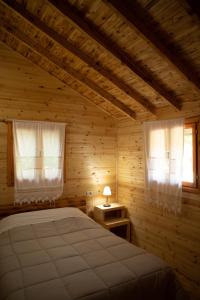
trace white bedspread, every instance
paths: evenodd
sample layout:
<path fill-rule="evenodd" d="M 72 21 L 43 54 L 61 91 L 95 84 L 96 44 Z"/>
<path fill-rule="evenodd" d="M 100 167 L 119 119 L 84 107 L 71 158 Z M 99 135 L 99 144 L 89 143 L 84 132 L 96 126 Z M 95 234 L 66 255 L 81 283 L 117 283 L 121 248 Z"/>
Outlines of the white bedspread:
<path fill-rule="evenodd" d="M 79 210 L 75 208 L 60 208 L 19 214 L 8 217 L 0 222 L 0 300 L 134 300 L 181 300 L 185 299 L 174 273 L 161 259 L 139 248 L 116 236 L 92 220 Z"/>
<path fill-rule="evenodd" d="M 15 227 L 31 224 L 41 223 L 53 221 L 65 218 L 72 217 L 81 217 L 88 218 L 86 214 L 85 214 L 80 210 L 76 208 L 72 207 L 68 207 L 64 208 L 59 208 L 43 210 L 30 212 L 15 214 L 7 217 L 0 221 L 0 234 L 3 232 Z"/>

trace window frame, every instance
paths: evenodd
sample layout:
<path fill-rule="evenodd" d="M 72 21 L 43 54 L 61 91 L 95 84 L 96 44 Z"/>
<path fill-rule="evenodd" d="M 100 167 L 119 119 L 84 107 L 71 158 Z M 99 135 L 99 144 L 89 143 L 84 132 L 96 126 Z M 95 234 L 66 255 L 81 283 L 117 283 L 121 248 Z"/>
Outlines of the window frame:
<path fill-rule="evenodd" d="M 14 162 L 14 147 L 13 130 L 13 126 L 12 121 L 8 121 L 7 124 L 7 186 L 10 187 L 14 187 L 15 183 L 14 182 L 14 175 L 15 171 Z M 66 150 L 67 152 L 66 148 L 67 132 L 67 127 L 65 127 L 64 147 L 64 159 L 63 178 L 65 184 L 66 182 Z"/>
<path fill-rule="evenodd" d="M 12 122 L 10 121 L 9 121 L 5 123 L 7 123 L 7 186 L 9 187 L 13 187 L 14 185 L 14 157 L 13 152 L 14 146 L 13 137 Z"/>
<path fill-rule="evenodd" d="M 197 118 L 191 118 L 186 120 L 185 123 L 185 128 L 193 128 L 193 162 L 194 170 L 193 168 L 195 178 L 194 183 L 184 182 L 182 182 L 182 190 L 186 192 L 196 193 L 200 193 L 200 168 L 200 119 L 199 117 Z"/>

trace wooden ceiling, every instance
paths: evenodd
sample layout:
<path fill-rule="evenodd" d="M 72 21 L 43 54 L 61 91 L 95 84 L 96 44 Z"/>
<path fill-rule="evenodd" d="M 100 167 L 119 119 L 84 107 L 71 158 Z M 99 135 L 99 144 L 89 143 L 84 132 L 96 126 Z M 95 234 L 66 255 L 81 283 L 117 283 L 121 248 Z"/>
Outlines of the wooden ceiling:
<path fill-rule="evenodd" d="M 154 119 L 158 117 L 160 110 L 171 109 L 171 111 L 194 110 L 200 111 L 200 24 L 199 9 L 195 1 L 177 0 L 140 0 L 136 1 L 126 0 L 40 0 L 0 0 L 0 40 L 19 53 L 77 91 L 99 107 L 117 119 L 123 119 L 129 117 L 139 120 Z"/>

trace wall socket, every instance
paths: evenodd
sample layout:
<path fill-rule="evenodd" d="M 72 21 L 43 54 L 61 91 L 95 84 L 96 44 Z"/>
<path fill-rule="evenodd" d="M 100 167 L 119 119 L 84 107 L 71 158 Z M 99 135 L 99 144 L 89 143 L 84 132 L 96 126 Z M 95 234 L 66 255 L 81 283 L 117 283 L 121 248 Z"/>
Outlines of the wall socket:
<path fill-rule="evenodd" d="M 86 196 L 93 196 L 93 191 L 86 191 Z"/>

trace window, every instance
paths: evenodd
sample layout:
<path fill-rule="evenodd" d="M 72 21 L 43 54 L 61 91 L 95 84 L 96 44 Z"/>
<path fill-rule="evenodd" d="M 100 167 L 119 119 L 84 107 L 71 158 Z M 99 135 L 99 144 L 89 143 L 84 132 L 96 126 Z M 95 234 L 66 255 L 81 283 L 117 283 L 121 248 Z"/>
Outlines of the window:
<path fill-rule="evenodd" d="M 200 125 L 199 118 L 194 118 L 186 120 L 184 128 L 184 141 L 183 154 L 182 177 L 182 186 L 184 191 L 193 192 L 200 192 L 200 145 L 199 147 L 200 139 Z M 169 154 L 171 158 L 172 158 L 170 149 L 169 145 L 169 141 L 172 142 L 172 137 L 167 138 L 167 132 L 165 128 L 165 135 L 163 129 L 164 128 L 154 128 L 154 130 L 149 131 L 149 139 L 150 163 L 150 170 L 152 174 L 152 179 L 157 182 L 161 182 L 165 181 L 164 175 L 169 166 L 168 162 Z M 173 170 L 174 159 L 172 159 L 170 161 L 170 170 Z M 163 152 L 163 159 L 158 162 L 158 158 L 161 158 Z M 177 144 L 178 138 L 175 139 L 175 144 Z M 172 177 L 174 172 L 171 172 Z M 180 145 L 180 139 L 179 142 Z"/>
<path fill-rule="evenodd" d="M 60 133 L 60 128 L 55 128 L 53 124 L 50 124 L 50 128 L 45 125 L 43 124 L 38 126 L 38 123 L 31 122 L 31 126 L 22 123 L 22 126 L 18 125 L 15 131 L 15 175 L 17 180 L 22 181 L 26 181 L 32 184 L 34 180 L 38 182 L 47 181 L 52 181 L 59 180 L 62 176 L 61 171 L 62 173 L 62 130 Z"/>
<path fill-rule="evenodd" d="M 149 122 L 144 122 L 144 135 L 145 151 L 146 165 L 145 163 L 146 171 L 146 179 L 145 200 L 158 206 L 165 210 L 175 213 L 179 213 L 181 209 L 182 183 L 182 161 L 183 153 L 184 121 L 181 117 L 180 119 L 165 120 Z"/>
<path fill-rule="evenodd" d="M 56 166 L 58 166 L 58 159 L 55 155 L 57 151 L 58 153 L 59 138 L 58 134 L 57 134 L 56 138 L 54 134 L 54 147 L 49 146 L 49 136 L 53 133 L 46 130 L 43 136 L 44 146 L 43 153 L 44 151 L 45 178 L 48 179 L 52 179 L 58 177 L 58 170 L 56 170 Z M 8 156 L 7 165 L 8 172 L 7 175 L 7 182 L 8 186 L 14 186 L 14 166 L 13 147 L 14 149 L 13 141 L 13 137 L 12 122 L 7 122 L 7 158 Z M 31 145 L 30 150 L 31 148 L 31 152 L 27 154 L 27 149 L 23 149 L 22 144 L 21 147 L 21 152 L 22 152 L 26 153 L 26 158 L 27 160 L 31 153 L 36 152 L 35 151 L 36 144 L 35 141 L 35 137 L 33 136 L 33 132 L 29 130 L 28 132 L 24 132 L 24 135 L 26 135 L 26 138 L 27 144 Z M 23 171 L 23 173 L 24 177 L 28 180 L 30 180 L 34 178 L 34 172 L 29 167 L 29 170 L 27 169 Z M 64 178 L 65 176 L 65 164 L 64 162 Z M 66 157 L 65 153 L 64 152 L 64 161 Z"/>
<path fill-rule="evenodd" d="M 183 188 L 189 191 L 191 188 L 191 191 L 196 189 L 197 190 L 198 190 L 199 186 L 200 188 L 198 174 L 199 176 L 199 159 L 198 138 L 198 123 L 197 121 L 195 122 L 187 123 L 185 124 L 184 133 L 184 146 L 183 167 Z"/>
<path fill-rule="evenodd" d="M 13 121 L 13 128 L 12 124 L 8 124 L 8 181 L 9 185 L 14 185 L 15 181 L 15 202 L 29 202 L 28 198 L 31 201 L 41 201 L 48 200 L 52 201 L 59 197 L 62 194 L 65 170 L 63 166 L 64 161 L 65 141 L 65 125 L 60 123 L 46 122 L 16 121 Z"/>
<path fill-rule="evenodd" d="M 149 167 L 150 165 L 149 171 L 150 179 L 159 183 L 164 184 L 170 182 L 170 184 L 175 184 L 179 181 L 180 175 L 180 163 L 179 159 L 181 151 L 178 148 L 176 143 L 178 138 L 180 135 L 180 126 L 172 126 L 168 128 L 155 129 L 151 130 L 149 134 Z"/>

